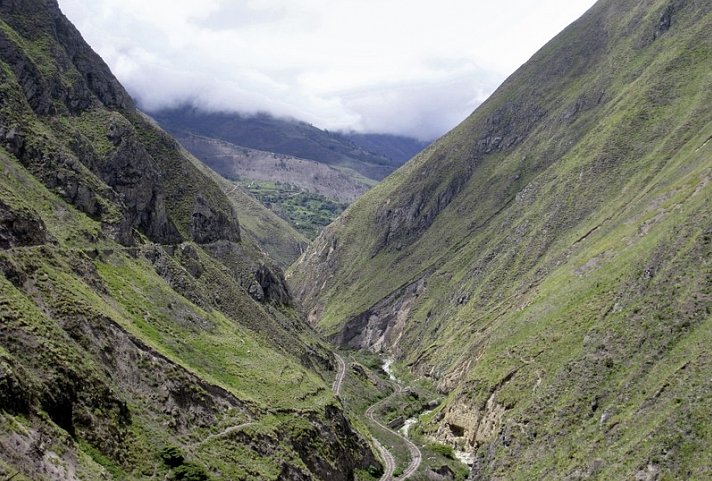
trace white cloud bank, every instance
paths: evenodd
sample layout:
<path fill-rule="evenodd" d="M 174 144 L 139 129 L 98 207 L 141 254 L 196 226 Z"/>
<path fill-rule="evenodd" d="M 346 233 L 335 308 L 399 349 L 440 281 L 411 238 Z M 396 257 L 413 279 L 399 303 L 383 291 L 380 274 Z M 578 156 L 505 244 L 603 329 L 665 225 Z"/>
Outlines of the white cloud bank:
<path fill-rule="evenodd" d="M 429 139 L 441 134 L 463 120 L 496 86 L 547 41 L 591 6 L 595 0 L 498 0 L 440 0 L 436 2 L 417 0 L 59 0 L 61 8 L 144 109 L 151 111 L 190 102 L 206 109 L 252 113 L 260 111 L 298 118 L 324 128 L 410 135 Z"/>

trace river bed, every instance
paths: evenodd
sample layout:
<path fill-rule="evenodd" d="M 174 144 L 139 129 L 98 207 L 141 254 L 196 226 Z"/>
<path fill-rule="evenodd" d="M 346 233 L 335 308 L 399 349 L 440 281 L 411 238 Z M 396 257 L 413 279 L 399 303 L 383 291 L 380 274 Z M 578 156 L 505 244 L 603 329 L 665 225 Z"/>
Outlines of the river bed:
<path fill-rule="evenodd" d="M 393 381 L 397 381 L 397 380 L 392 371 L 391 367 L 393 363 L 393 359 L 386 359 L 383 364 L 382 368 L 388 375 L 390 380 Z"/>
<path fill-rule="evenodd" d="M 406 437 L 409 437 L 409 432 L 412 426 L 416 425 L 419 421 L 419 417 L 432 413 L 432 411 L 425 411 L 416 416 L 405 420 L 404 425 L 397 431 Z M 475 458 L 475 454 L 463 451 L 454 450 L 453 453 L 456 459 L 462 463 L 470 467 L 474 464 Z M 391 381 L 398 382 L 391 368 L 394 359 L 385 359 L 382 367 L 383 371 L 387 373 Z"/>
<path fill-rule="evenodd" d="M 460 462 L 470 467 L 474 464 L 475 460 L 475 454 L 463 451 L 459 451 L 455 450 L 454 455 Z"/>

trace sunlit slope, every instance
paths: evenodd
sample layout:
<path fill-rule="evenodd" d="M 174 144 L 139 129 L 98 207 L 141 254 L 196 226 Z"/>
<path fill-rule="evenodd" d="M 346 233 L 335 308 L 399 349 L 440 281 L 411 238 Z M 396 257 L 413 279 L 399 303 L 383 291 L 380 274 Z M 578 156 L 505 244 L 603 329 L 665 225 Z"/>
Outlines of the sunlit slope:
<path fill-rule="evenodd" d="M 416 372 L 433 378 L 449 397 L 429 427 L 434 436 L 478 454 L 474 479 L 625 479 L 650 474 L 658 479 L 707 479 L 710 462 L 710 354 L 705 347 L 710 341 L 712 117 L 712 5 L 702 1 L 602 1 L 540 51 L 467 120 L 359 200 L 326 231 L 292 269 L 289 282 L 317 326 L 343 345 L 383 350 L 397 355 Z"/>

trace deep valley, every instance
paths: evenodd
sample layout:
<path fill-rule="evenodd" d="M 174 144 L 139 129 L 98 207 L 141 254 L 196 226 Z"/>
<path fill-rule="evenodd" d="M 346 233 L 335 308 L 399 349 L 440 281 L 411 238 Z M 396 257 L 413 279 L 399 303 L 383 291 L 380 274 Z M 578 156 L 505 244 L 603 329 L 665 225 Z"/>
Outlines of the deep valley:
<path fill-rule="evenodd" d="M 0 0 L 0 481 L 214 481 L 231 480 L 416 481 L 615 480 L 660 481 L 712 479 L 712 39 L 712 3 L 707 0 L 601 0 L 524 64 L 461 124 L 429 145 L 405 136 L 330 132 L 290 118 L 205 111 L 189 106 L 145 114 L 53 0 Z"/>

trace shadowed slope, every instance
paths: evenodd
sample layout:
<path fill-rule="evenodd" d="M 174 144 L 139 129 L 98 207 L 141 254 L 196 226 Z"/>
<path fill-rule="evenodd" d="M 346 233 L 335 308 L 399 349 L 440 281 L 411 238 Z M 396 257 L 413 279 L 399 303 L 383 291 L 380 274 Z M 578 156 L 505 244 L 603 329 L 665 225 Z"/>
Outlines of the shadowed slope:
<path fill-rule="evenodd" d="M 128 95 L 51 0 L 0 1 L 0 479 L 31 480 L 245 479 L 350 480 L 355 470 L 377 465 L 365 442 L 352 429 L 324 379 L 331 368 L 328 351 L 296 313 L 280 270 L 255 241 L 251 228 L 243 238 L 235 212 L 240 198 L 228 198 L 212 173 L 184 153 L 177 142 L 136 111 Z"/>

